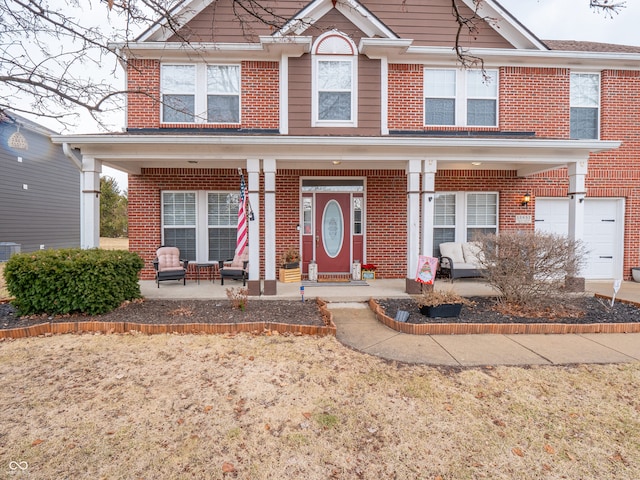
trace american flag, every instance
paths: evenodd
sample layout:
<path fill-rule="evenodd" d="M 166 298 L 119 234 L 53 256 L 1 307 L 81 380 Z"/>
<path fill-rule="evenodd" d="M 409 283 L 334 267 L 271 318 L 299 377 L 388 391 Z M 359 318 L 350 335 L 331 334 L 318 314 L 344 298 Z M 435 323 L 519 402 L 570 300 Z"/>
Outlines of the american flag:
<path fill-rule="evenodd" d="M 241 258 L 248 242 L 248 231 L 246 210 L 247 196 L 248 194 L 244 176 L 240 171 L 241 178 L 240 193 L 237 228 L 237 241 L 235 254 L 236 258 Z"/>

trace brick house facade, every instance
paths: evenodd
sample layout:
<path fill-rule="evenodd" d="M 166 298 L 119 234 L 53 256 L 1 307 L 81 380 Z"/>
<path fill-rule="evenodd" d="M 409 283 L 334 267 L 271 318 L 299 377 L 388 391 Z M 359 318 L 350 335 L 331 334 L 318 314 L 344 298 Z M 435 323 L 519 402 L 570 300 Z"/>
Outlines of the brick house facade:
<path fill-rule="evenodd" d="M 355 261 L 376 264 L 380 278 L 406 278 L 407 291 L 415 291 L 414 277 L 419 254 L 437 255 L 439 241 L 465 241 L 478 231 L 533 230 L 554 231 L 584 241 L 591 252 L 583 275 L 588 278 L 629 278 L 633 267 L 640 264 L 640 142 L 636 119 L 640 101 L 640 47 L 539 40 L 496 2 L 484 0 L 482 14 L 496 20 L 480 25 L 479 34 L 462 42 L 484 60 L 484 70 L 459 68 L 452 47 L 456 29 L 448 0 L 432 0 L 409 6 L 399 1 L 367 0 L 266 1 L 290 20 L 277 32 L 256 21 L 241 28 L 228 0 L 187 2 L 179 36 L 158 24 L 123 49 L 128 58 L 127 132 L 109 135 L 66 135 L 53 140 L 81 150 L 85 185 L 93 183 L 103 164 L 129 172 L 129 246 L 146 260 L 142 279 L 154 278 L 151 263 L 158 245 L 175 243 L 196 262 L 216 261 L 233 253 L 240 167 L 246 176 L 254 219 L 249 222 L 250 295 L 276 293 L 278 258 L 289 247 L 302 251 L 304 275 L 311 260 L 317 262 L 319 273 L 349 274 Z M 83 246 L 97 246 L 96 198 L 90 194 L 84 196 Z M 522 206 L 523 194 L 530 193 L 531 203 Z M 472 0 L 461 0 L 470 9 Z"/>

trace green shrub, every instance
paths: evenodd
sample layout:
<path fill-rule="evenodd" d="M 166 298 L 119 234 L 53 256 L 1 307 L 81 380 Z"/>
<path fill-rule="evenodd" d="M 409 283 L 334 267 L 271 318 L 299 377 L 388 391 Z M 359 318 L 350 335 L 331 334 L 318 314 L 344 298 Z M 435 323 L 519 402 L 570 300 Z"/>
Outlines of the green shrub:
<path fill-rule="evenodd" d="M 141 297 L 138 275 L 144 264 L 139 255 L 121 250 L 100 250 L 63 249 L 40 251 L 13 255 L 6 264 L 4 273 L 9 293 L 16 298 L 13 302 L 20 315 L 46 313 L 51 315 L 73 313 L 101 314 L 117 308 L 123 301 Z"/>

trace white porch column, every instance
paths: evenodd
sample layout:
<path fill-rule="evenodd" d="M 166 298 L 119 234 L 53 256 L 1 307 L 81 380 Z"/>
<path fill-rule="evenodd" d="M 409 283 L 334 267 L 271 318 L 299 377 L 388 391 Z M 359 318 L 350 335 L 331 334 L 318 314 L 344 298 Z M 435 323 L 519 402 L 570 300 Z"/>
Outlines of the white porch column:
<path fill-rule="evenodd" d="M 570 200 L 568 234 L 569 238 L 573 240 L 582 240 L 584 236 L 584 199 L 586 196 L 586 189 L 585 182 L 587 171 L 587 160 L 582 160 L 568 165 L 569 187 L 568 195 Z"/>
<path fill-rule="evenodd" d="M 260 159 L 247 159 L 248 187 L 248 197 L 254 217 L 249 220 L 249 271 L 248 294 L 252 296 L 259 296 L 261 292 L 260 269 L 260 224 L 261 220 L 259 191 L 260 187 Z"/>
<path fill-rule="evenodd" d="M 100 176 L 102 163 L 94 158 L 89 156 L 82 156 L 82 167 L 81 226 L 81 248 L 85 249 L 96 248 L 100 247 Z"/>
<path fill-rule="evenodd" d="M 421 251 L 422 255 L 432 256 L 433 252 L 433 223 L 435 199 L 435 178 L 437 167 L 437 160 L 429 159 L 423 161 L 422 178 L 422 242 Z"/>
<path fill-rule="evenodd" d="M 569 239 L 576 241 L 582 241 L 584 237 L 584 200 L 586 196 L 586 183 L 585 181 L 588 168 L 588 164 L 587 160 L 581 160 L 574 163 L 568 164 L 569 188 L 568 194 L 569 198 L 569 208 L 568 235 Z M 585 281 L 578 272 L 578 278 L 566 278 L 566 288 L 570 291 L 584 291 L 585 287 Z"/>
<path fill-rule="evenodd" d="M 409 160 L 407 167 L 407 254 L 406 289 L 407 293 L 419 293 L 419 286 L 415 280 L 415 275 L 417 268 L 420 244 L 420 188 L 421 160 Z"/>
<path fill-rule="evenodd" d="M 275 181 L 276 171 L 276 159 L 264 159 L 263 162 L 265 193 L 264 206 L 265 204 L 264 223 L 265 272 L 264 291 L 264 295 L 277 295 L 277 289 L 276 249 L 276 185 Z"/>

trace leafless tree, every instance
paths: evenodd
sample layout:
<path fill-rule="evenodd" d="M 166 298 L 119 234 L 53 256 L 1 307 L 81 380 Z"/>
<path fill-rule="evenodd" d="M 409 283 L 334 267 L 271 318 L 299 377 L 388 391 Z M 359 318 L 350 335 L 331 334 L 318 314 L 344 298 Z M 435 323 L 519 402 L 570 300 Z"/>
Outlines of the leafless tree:
<path fill-rule="evenodd" d="M 110 70 L 113 76 L 117 74 L 119 62 L 126 61 L 117 46 L 133 41 L 144 29 L 159 22 L 164 23 L 179 39 L 188 44 L 189 39 L 177 14 L 184 0 L 31 0 L 0 0 L 0 111 L 10 109 L 18 113 L 31 113 L 58 120 L 63 128 L 73 125 L 79 109 L 87 110 L 100 124 L 101 114 L 121 108 L 125 92 L 114 87 L 114 79 L 104 79 L 104 72 Z M 460 62 L 465 67 L 482 65 L 482 59 L 469 53 L 461 40 L 478 34 L 480 23 L 493 20 L 482 15 L 477 11 L 483 0 L 474 0 L 475 9 L 470 13 L 460 0 L 451 0 L 452 14 L 459 27 L 454 48 Z M 259 22 L 276 30 L 285 24 L 289 19 L 278 15 L 274 2 L 263 0 L 232 0 L 233 9 L 243 28 Z M 625 6 L 625 1 L 589 0 L 592 7 L 612 16 Z M 100 75 L 90 73 L 100 70 Z"/>
<path fill-rule="evenodd" d="M 480 12 L 480 8 L 484 0 L 473 0 L 474 7 L 469 13 L 464 2 L 460 0 L 451 0 L 452 8 L 452 14 L 458 26 L 456 35 L 454 48 L 459 62 L 464 68 L 477 67 L 484 69 L 484 62 L 482 57 L 472 54 L 469 49 L 464 45 L 463 38 L 470 37 L 476 37 L 480 32 L 479 27 L 485 23 L 493 24 L 497 20 L 487 16 L 483 16 Z M 602 0 L 589 0 L 591 8 L 602 13 L 608 17 L 613 17 L 614 14 L 618 14 L 626 5 L 626 1 Z"/>

